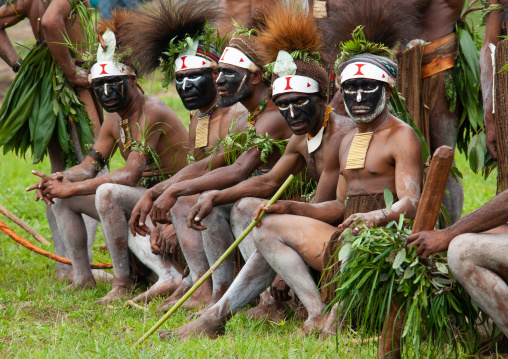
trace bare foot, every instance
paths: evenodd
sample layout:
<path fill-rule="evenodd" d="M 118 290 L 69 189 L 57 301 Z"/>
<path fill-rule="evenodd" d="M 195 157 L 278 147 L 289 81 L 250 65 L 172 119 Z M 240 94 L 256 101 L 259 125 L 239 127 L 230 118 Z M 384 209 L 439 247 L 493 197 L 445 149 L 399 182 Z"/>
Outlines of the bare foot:
<path fill-rule="evenodd" d="M 197 289 L 181 306 L 189 309 L 198 310 L 209 305 L 211 302 L 212 289 L 210 284 L 209 286 L 205 281 L 202 286 Z M 156 310 L 159 312 L 164 312 L 168 310 L 181 299 L 184 295 L 190 288 L 182 284 L 176 290 L 172 295 L 162 302 L 162 305 Z"/>
<path fill-rule="evenodd" d="M 61 264 L 63 263 L 58 263 L 57 266 L 55 276 L 55 280 L 68 283 L 71 283 L 73 279 L 73 275 L 72 266 Z"/>
<path fill-rule="evenodd" d="M 135 303 L 147 303 L 153 298 L 172 294 L 179 286 L 183 280 L 180 278 L 175 280 L 169 281 L 158 281 L 153 285 L 145 292 L 135 297 L 135 298 L 131 300 Z"/>
<path fill-rule="evenodd" d="M 199 318 L 175 330 L 158 330 L 161 339 L 167 339 L 173 337 L 177 337 L 178 339 L 185 340 L 204 336 L 212 339 L 216 339 L 225 333 L 225 324 L 226 320 L 224 317 L 222 320 L 213 313 L 208 312 L 204 314 Z"/>
<path fill-rule="evenodd" d="M 210 308 L 215 304 L 217 303 L 213 302 L 210 302 L 209 305 L 202 309 L 196 312 L 190 314 L 186 319 L 189 320 L 194 320 L 198 318 L 202 315 L 207 312 L 209 308 Z"/>
<path fill-rule="evenodd" d="M 121 300 L 125 298 L 127 294 L 130 290 L 131 289 L 123 286 L 113 286 L 112 290 L 105 296 L 99 300 L 98 300 L 94 303 L 97 305 L 104 305 L 109 304 L 114 301 Z"/>
<path fill-rule="evenodd" d="M 188 287 L 182 282 L 172 295 L 162 301 L 157 310 L 158 313 L 163 312 L 165 312 L 171 308 L 178 300 L 182 298 L 185 293 L 191 288 L 189 287 Z"/>
<path fill-rule="evenodd" d="M 113 282 L 114 276 L 107 272 L 99 269 L 92 269 L 92 274 L 96 282 L 108 283 Z"/>
<path fill-rule="evenodd" d="M 74 281 L 69 285 L 62 290 L 64 291 L 70 291 L 87 289 L 91 289 L 96 288 L 96 284 L 94 279 L 89 280 L 80 282 L 76 282 Z"/>
<path fill-rule="evenodd" d="M 342 334 L 345 325 L 341 319 L 338 315 L 338 302 L 332 308 L 330 312 L 327 313 L 327 317 L 325 319 L 324 324 L 320 332 L 320 338 L 328 338 L 336 335 L 338 328 Z"/>
<path fill-rule="evenodd" d="M 274 322 L 279 323 L 285 319 L 287 315 L 286 310 L 282 302 L 273 300 L 270 304 L 262 302 L 257 306 L 248 310 L 245 314 L 249 319 L 258 320 L 260 319 Z"/>

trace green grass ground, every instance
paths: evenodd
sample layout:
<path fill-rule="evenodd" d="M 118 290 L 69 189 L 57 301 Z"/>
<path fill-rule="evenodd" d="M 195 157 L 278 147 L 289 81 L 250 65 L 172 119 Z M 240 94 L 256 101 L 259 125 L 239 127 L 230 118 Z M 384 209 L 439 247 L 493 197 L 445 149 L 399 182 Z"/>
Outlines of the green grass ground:
<path fill-rule="evenodd" d="M 122 303 L 103 307 L 94 306 L 93 302 L 109 292 L 110 284 L 99 284 L 97 289 L 71 293 L 61 290 L 67 285 L 53 280 L 55 264 L 50 259 L 32 253 L 1 233 L 0 238 L 0 356 L 8 358 L 129 358 L 137 356 L 132 347 L 135 341 L 159 319 L 160 315 L 154 313 L 157 302 L 149 306 L 149 313 L 122 307 Z M 375 344 L 355 344 L 348 335 L 335 340 L 323 341 L 313 337 L 306 338 L 298 333 L 299 322 L 294 319 L 279 323 L 264 323 L 248 320 L 242 315 L 237 315 L 226 326 L 226 335 L 215 341 L 207 339 L 180 343 L 176 340 L 161 342 L 156 334 L 151 336 L 144 347 L 137 352 L 141 358 L 336 358 L 373 358 Z M 37 179 L 29 171 L 33 169 L 49 174 L 49 162 L 34 165 L 11 154 L 0 155 L 0 203 L 50 240 L 51 234 L 45 218 L 44 206 L 40 203 L 33 203 L 33 193 L 27 193 L 23 190 Z M 462 155 L 456 155 L 457 165 L 462 172 L 465 196 L 464 214 L 482 205 L 496 194 L 495 172 L 485 181 L 470 171 Z M 156 79 L 141 82 L 147 92 L 164 100 L 184 122 L 188 122 L 188 114 L 173 90 L 163 91 Z M 181 326 L 190 311 L 180 310 L 161 327 L 167 330 Z M 108 254 L 100 252 L 99 247 L 104 242 L 99 231 L 94 248 L 94 261 L 110 262 Z M 22 236 L 28 239 L 33 239 L 9 221 L 1 218 Z M 122 159 L 117 155 L 112 162 L 112 169 L 122 166 Z M 41 246 L 50 251 L 54 249 Z"/>

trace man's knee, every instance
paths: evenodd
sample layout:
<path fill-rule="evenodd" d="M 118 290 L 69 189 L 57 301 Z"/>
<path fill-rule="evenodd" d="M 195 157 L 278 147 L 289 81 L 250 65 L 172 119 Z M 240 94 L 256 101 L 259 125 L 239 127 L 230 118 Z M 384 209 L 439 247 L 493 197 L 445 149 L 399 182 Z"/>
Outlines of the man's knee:
<path fill-rule="evenodd" d="M 61 215 L 66 211 L 67 211 L 69 206 L 68 205 L 69 199 L 65 198 L 56 198 L 52 199 L 54 203 L 51 207 L 53 211 L 53 212 L 57 217 Z"/>
<path fill-rule="evenodd" d="M 450 244 L 448 249 L 447 258 L 448 264 L 451 272 L 456 275 L 461 272 L 464 268 L 468 266 L 472 260 L 472 255 L 474 254 L 477 240 L 476 235 L 471 233 L 467 233 L 458 236 L 453 239 Z"/>
<path fill-rule="evenodd" d="M 116 194 L 116 189 L 118 185 L 111 183 L 106 183 L 99 186 L 96 191 L 96 208 L 99 214 L 103 214 L 111 209 L 110 204 L 114 202 Z"/>
<path fill-rule="evenodd" d="M 247 213 L 252 214 L 253 211 L 261 204 L 263 200 L 258 198 L 251 197 L 247 197 L 241 199 L 236 202 L 232 210 L 232 213 L 239 213 L 243 214 Z"/>
<path fill-rule="evenodd" d="M 252 230 L 254 244 L 256 248 L 258 248 L 274 242 L 276 234 L 274 226 L 273 222 L 275 216 L 271 215 L 266 215 L 261 222 L 262 223 L 260 227 L 254 227 L 253 232 Z"/>

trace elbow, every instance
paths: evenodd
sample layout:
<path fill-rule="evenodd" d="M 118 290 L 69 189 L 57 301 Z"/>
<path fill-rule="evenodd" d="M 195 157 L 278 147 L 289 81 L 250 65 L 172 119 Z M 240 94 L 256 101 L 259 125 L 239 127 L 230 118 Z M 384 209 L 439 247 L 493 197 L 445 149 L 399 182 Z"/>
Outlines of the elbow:
<path fill-rule="evenodd" d="M 63 21 L 58 17 L 52 14 L 53 13 L 48 13 L 46 12 L 43 16 L 41 20 L 41 26 L 45 34 L 50 33 L 56 31 L 60 28 L 62 28 Z"/>

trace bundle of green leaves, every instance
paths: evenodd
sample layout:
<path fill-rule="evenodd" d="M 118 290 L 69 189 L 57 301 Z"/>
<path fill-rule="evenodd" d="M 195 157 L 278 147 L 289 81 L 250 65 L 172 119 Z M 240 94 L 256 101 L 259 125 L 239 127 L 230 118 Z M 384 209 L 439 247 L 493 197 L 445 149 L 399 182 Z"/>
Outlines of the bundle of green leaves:
<path fill-rule="evenodd" d="M 445 257 L 441 254 L 434 255 L 428 263 L 423 263 L 416 255 L 415 247 L 406 248 L 406 241 L 409 234 L 407 229 L 408 223 L 401 215 L 399 222 L 392 222 L 385 228 L 367 228 L 362 224 L 357 224 L 362 230 L 358 236 L 354 236 L 350 229 L 346 229 L 341 237 L 342 243 L 330 261 L 341 261 L 341 271 L 335 274 L 334 281 L 338 284 L 334 301 L 330 305 L 341 303 L 341 318 L 356 327 L 359 336 L 363 339 L 379 335 L 386 320 L 392 300 L 401 304 L 401 309 L 398 314 L 405 319 L 402 336 L 405 357 L 417 358 L 425 355 L 434 359 L 447 344 L 452 347 L 456 356 L 464 352 L 473 354 L 479 351 L 481 338 L 479 327 L 485 323 L 485 319 L 474 302 L 449 271 Z"/>

